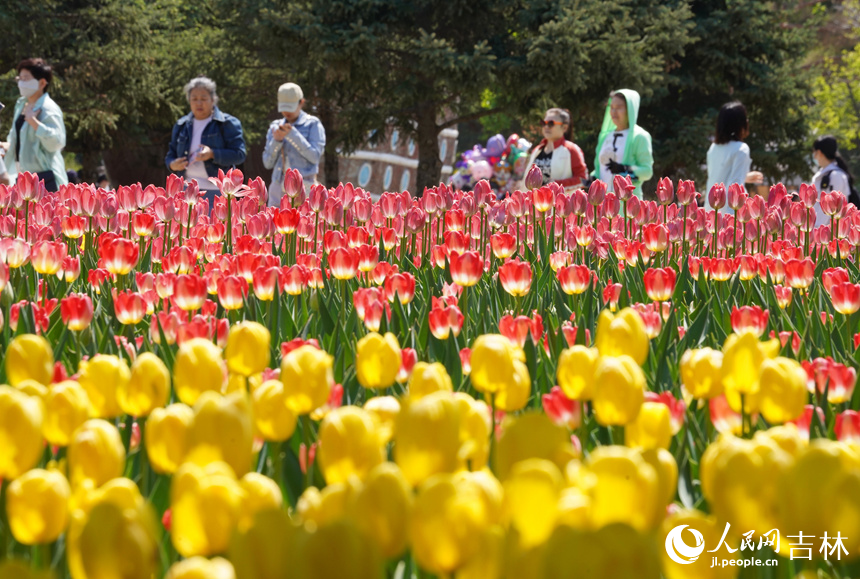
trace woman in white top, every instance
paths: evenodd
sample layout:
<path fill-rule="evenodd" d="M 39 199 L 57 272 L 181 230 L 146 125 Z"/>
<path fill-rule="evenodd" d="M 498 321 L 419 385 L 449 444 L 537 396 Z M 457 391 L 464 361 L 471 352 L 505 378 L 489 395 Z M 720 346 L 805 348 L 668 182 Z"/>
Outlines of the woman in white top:
<path fill-rule="evenodd" d="M 813 157 L 816 163 L 820 168 L 813 177 L 813 183 L 819 193 L 819 202 L 816 206 L 816 226 L 830 224 L 830 217 L 823 213 L 820 204 L 820 195 L 826 192 L 838 191 L 843 193 L 848 201 L 857 204 L 860 200 L 853 194 L 853 187 L 854 179 L 847 165 L 839 153 L 837 139 L 830 135 L 817 138 L 813 145 Z"/>
<path fill-rule="evenodd" d="M 746 109 L 743 104 L 737 101 L 733 101 L 722 106 L 717 117 L 715 138 L 707 153 L 707 170 L 708 176 L 705 200 L 713 185 L 721 183 L 728 189 L 730 185 L 737 183 L 742 186 L 749 182 L 755 182 L 760 174 L 750 174 L 751 160 L 749 146 L 743 142 L 749 135 L 749 122 Z"/>

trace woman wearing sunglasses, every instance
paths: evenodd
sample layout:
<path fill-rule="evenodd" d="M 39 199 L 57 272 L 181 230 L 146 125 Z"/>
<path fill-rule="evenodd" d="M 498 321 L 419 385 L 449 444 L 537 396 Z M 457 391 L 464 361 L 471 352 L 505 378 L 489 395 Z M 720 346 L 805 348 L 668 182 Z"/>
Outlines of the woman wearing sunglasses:
<path fill-rule="evenodd" d="M 550 108 L 540 122 L 544 139 L 533 149 L 527 168 L 536 165 L 541 169 L 543 176 L 543 185 L 556 181 L 566 189 L 571 189 L 582 184 L 588 174 L 582 150 L 570 140 L 570 114 L 568 110 L 557 108 Z"/>
<path fill-rule="evenodd" d="M 601 130 L 599 134 L 595 160 L 595 168 L 591 175 L 605 182 L 612 191 L 614 175 L 628 175 L 635 187 L 633 195 L 642 198 L 642 184 L 653 176 L 653 161 L 651 137 L 648 132 L 636 124 L 640 102 L 640 94 L 627 88 L 612 92 L 605 114 Z"/>

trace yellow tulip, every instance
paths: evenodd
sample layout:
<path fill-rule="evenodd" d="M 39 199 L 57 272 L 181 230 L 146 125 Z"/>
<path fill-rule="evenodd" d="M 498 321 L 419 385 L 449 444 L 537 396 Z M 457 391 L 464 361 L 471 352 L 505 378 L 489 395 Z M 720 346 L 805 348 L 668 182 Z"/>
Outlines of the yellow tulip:
<path fill-rule="evenodd" d="M 801 452 L 794 464 L 789 467 L 777 485 L 776 497 L 774 501 L 780 528 L 785 535 L 795 535 L 800 532 L 821 538 L 826 532 L 832 538 L 838 533 L 848 538 L 847 550 L 850 557 L 857 557 L 857 547 L 860 543 L 860 465 L 856 453 L 843 444 L 825 439 L 817 439 Z M 823 553 L 813 546 L 812 557 L 822 559 Z M 782 555 L 788 555 L 789 550 L 781 545 Z"/>
<path fill-rule="evenodd" d="M 112 355 L 98 354 L 92 358 L 81 362 L 79 368 L 79 382 L 86 392 L 91 406 L 91 413 L 94 417 L 107 419 L 120 416 L 123 412 L 118 403 L 117 392 L 126 389 L 131 375 L 125 360 Z"/>
<path fill-rule="evenodd" d="M 44 570 L 33 569 L 29 561 L 10 559 L 0 562 L 0 578 L 5 579 L 55 579 L 55 576 L 50 569 Z"/>
<path fill-rule="evenodd" d="M 556 464 L 544 459 L 530 459 L 516 464 L 504 484 L 504 516 L 518 532 L 520 541 L 523 548 L 535 547 L 545 542 L 553 531 L 558 514 L 558 508 L 562 487 L 562 476 Z"/>
<path fill-rule="evenodd" d="M 477 551 L 468 563 L 457 572 L 456 579 L 499 579 L 504 576 L 513 576 L 525 579 L 529 577 L 524 573 L 520 573 L 518 568 L 513 570 L 506 559 L 505 531 L 499 526 L 493 526 L 480 535 L 480 542 Z M 502 569 L 507 570 L 507 574 L 503 574 Z"/>
<path fill-rule="evenodd" d="M 475 471 L 486 468 L 489 457 L 489 439 L 491 428 L 491 421 L 490 408 L 482 401 L 476 400 L 464 392 L 456 392 L 454 396 L 459 410 L 460 422 L 460 449 L 459 456 L 461 468 L 468 470 Z"/>
<path fill-rule="evenodd" d="M 494 394 L 485 394 L 491 397 L 491 405 L 495 404 L 495 409 L 510 413 L 515 412 L 524 408 L 528 401 L 531 390 L 531 382 L 526 364 L 519 360 L 514 360 L 514 371 L 509 381 L 504 385 Z"/>
<path fill-rule="evenodd" d="M 654 449 L 659 448 L 668 449 L 672 438 L 672 429 L 669 408 L 664 404 L 656 402 L 644 402 L 637 417 L 625 427 L 625 444 L 630 447 L 648 449 Z"/>
<path fill-rule="evenodd" d="M 251 396 L 252 415 L 257 432 L 266 440 L 278 442 L 286 440 L 291 437 L 296 428 L 297 416 L 287 405 L 287 401 L 283 383 L 276 380 L 268 380 L 254 390 Z"/>
<path fill-rule="evenodd" d="M 628 355 L 639 365 L 643 364 L 647 358 L 650 343 L 643 320 L 638 312 L 631 308 L 626 308 L 614 315 L 608 310 L 604 309 L 600 314 L 596 330 L 595 345 L 601 356 L 615 356 Z"/>
<path fill-rule="evenodd" d="M 516 375 L 515 360 L 524 361 L 524 353 L 504 336 L 495 334 L 487 334 L 478 337 L 473 346 L 470 362 L 471 368 L 470 379 L 474 388 L 480 392 L 493 394 L 507 387 Z"/>
<path fill-rule="evenodd" d="M 147 352 L 138 355 L 131 367 L 130 379 L 117 385 L 117 401 L 123 412 L 132 416 L 141 417 L 147 416 L 156 408 L 165 406 L 169 400 L 170 394 L 170 374 L 164 362 L 154 354 Z"/>
<path fill-rule="evenodd" d="M 366 401 L 363 408 L 370 413 L 376 422 L 377 430 L 381 444 L 387 444 L 393 438 L 395 420 L 401 409 L 400 403 L 397 398 L 390 396 L 377 396 Z"/>
<path fill-rule="evenodd" d="M 226 379 L 226 369 L 222 356 L 221 349 L 211 341 L 204 338 L 193 338 L 183 343 L 178 350 L 173 367 L 173 382 L 177 397 L 184 403 L 190 406 L 194 405 L 201 394 L 206 391 L 223 392 Z"/>
<path fill-rule="evenodd" d="M 271 342 L 271 336 L 269 330 L 259 322 L 245 321 L 234 325 L 230 330 L 225 351 L 228 369 L 232 373 L 247 377 L 262 372 L 269 365 L 271 358 L 270 352 Z"/>
<path fill-rule="evenodd" d="M 779 350 L 779 340 L 775 339 L 768 342 L 760 342 L 757 335 L 749 330 L 740 334 L 733 334 L 728 337 L 723 347 L 722 378 L 725 389 L 729 392 L 738 394 L 751 395 L 757 394 L 760 388 L 760 374 L 763 361 L 767 358 L 774 358 Z"/>
<path fill-rule="evenodd" d="M 448 474 L 441 474 L 429 478 L 419 489 L 409 522 L 409 533 L 413 556 L 420 567 L 437 575 L 453 573 L 470 562 L 479 550 L 481 536 L 488 527 L 488 518 L 478 485 L 469 479 Z"/>
<path fill-rule="evenodd" d="M 662 525 L 658 538 L 666 538 L 668 548 L 669 541 L 667 537 L 672 530 L 680 526 L 686 526 L 678 537 L 689 547 L 697 546 L 697 538 L 691 531 L 697 531 L 701 536 L 704 547 L 716 548 L 720 543 L 725 525 L 720 523 L 713 517 L 696 510 L 681 510 L 668 515 Z M 665 549 L 659 549 L 663 568 L 663 573 L 666 579 L 735 579 L 739 570 L 737 566 L 711 567 L 711 558 L 706 551 L 692 561 L 685 557 L 686 563 L 678 563 L 669 557 Z M 722 546 L 719 551 L 719 559 L 738 559 L 741 552 L 737 551 L 734 555 Z M 733 549 L 739 549 L 738 538 L 731 533 L 725 537 L 727 544 Z"/>
<path fill-rule="evenodd" d="M 567 398 L 577 400 L 591 400 L 594 390 L 594 375 L 599 354 L 596 348 L 590 348 L 580 345 L 575 345 L 570 348 L 563 350 L 559 358 L 557 373 L 558 383 Z"/>
<path fill-rule="evenodd" d="M 165 408 L 156 408 L 149 417 L 146 423 L 145 434 L 145 446 L 151 467 L 157 472 L 164 474 L 172 474 L 177 470 L 187 454 L 188 446 L 188 432 L 194 418 L 194 411 L 188 406 L 181 403 L 174 403 Z"/>
<path fill-rule="evenodd" d="M 232 563 L 220 557 L 209 559 L 197 556 L 174 563 L 170 568 L 165 576 L 165 579 L 235 579 L 236 575 Z"/>
<path fill-rule="evenodd" d="M 419 361 L 415 365 L 409 381 L 408 391 L 411 398 L 415 400 L 437 391 L 444 391 L 453 392 L 453 385 L 451 379 L 444 366 L 440 362 L 428 363 Z"/>
<path fill-rule="evenodd" d="M 808 396 L 806 385 L 807 376 L 806 372 L 798 362 L 784 357 L 778 357 L 772 360 L 766 358 L 761 365 L 759 408 L 766 421 L 773 424 L 780 424 L 797 418 L 803 414 Z"/>
<path fill-rule="evenodd" d="M 41 336 L 29 334 L 16 336 L 9 345 L 5 353 L 5 363 L 7 380 L 10 385 L 15 386 L 24 380 L 31 379 L 44 385 L 50 384 L 53 374 L 54 366 L 53 351 L 48 341 Z"/>
<path fill-rule="evenodd" d="M 109 502 L 125 509 L 139 509 L 145 507 L 146 501 L 141 494 L 138 486 L 128 478 L 118 477 L 108 481 L 98 488 L 84 487 L 79 487 L 72 498 L 73 515 L 88 514 L 94 506 L 102 502 Z"/>
<path fill-rule="evenodd" d="M 238 481 L 245 494 L 245 499 L 239 524 L 239 530 L 246 530 L 252 526 L 254 517 L 257 512 L 273 509 L 281 509 L 283 502 L 283 496 L 281 490 L 276 482 L 264 475 L 254 472 L 248 472 Z"/>
<path fill-rule="evenodd" d="M 269 509 L 255 513 L 252 525 L 246 529 L 240 529 L 233 535 L 229 550 L 229 557 L 235 568 L 237 579 L 281 579 L 287 576 L 294 564 L 293 547 L 298 528 L 294 526 L 283 509 Z"/>
<path fill-rule="evenodd" d="M 44 400 L 48 393 L 48 388 L 44 385 L 32 379 L 27 379 L 18 383 L 15 388 L 29 396 Z"/>
<path fill-rule="evenodd" d="M 722 371 L 723 355 L 721 351 L 709 348 L 686 350 L 680 360 L 680 374 L 682 382 L 686 390 L 694 399 L 708 399 L 716 397 L 723 393 Z"/>
<path fill-rule="evenodd" d="M 592 527 L 596 529 L 615 523 L 622 523 L 643 532 L 653 529 L 661 520 L 654 517 L 658 510 L 657 506 L 662 500 L 658 476 L 653 467 L 644 460 L 638 451 L 620 446 L 604 446 L 596 449 L 591 453 L 579 475 L 577 486 L 590 497 L 591 505 L 590 511 Z"/>
<path fill-rule="evenodd" d="M 124 508 L 105 500 L 93 506 L 74 538 L 69 537 L 69 562 L 73 579 L 120 577 L 127 579 L 152 579 L 159 565 L 159 546 L 158 528 L 151 508 L 147 503 L 136 509 Z"/>
<path fill-rule="evenodd" d="M 321 491 L 315 487 L 308 487 L 299 498 L 296 505 L 295 512 L 299 520 L 307 528 L 312 531 L 318 528 L 343 518 L 348 515 L 348 510 L 352 504 L 361 484 L 357 479 L 351 478 L 348 482 L 329 484 Z"/>
<path fill-rule="evenodd" d="M 345 482 L 351 476 L 356 476 L 360 480 L 364 480 L 371 469 L 385 460 L 385 455 L 372 417 L 366 410 L 353 406 L 344 406 L 329 412 L 321 424 L 319 431 L 319 464 L 327 484 Z"/>
<path fill-rule="evenodd" d="M 302 554 L 295 559 L 295 578 L 300 579 L 378 579 L 383 574 L 383 561 L 371 539 L 363 535 L 349 519 L 343 519 L 324 526 L 311 533 L 299 532 L 297 539 L 297 551 Z"/>
<path fill-rule="evenodd" d="M 563 577 L 579 577 L 591 579 L 658 579 L 660 575 L 660 565 L 657 546 L 650 535 L 639 532 L 624 524 L 612 524 L 594 531 L 577 530 L 564 525 L 557 527 L 547 543 L 540 577 L 551 579 Z"/>
<path fill-rule="evenodd" d="M 657 476 L 658 494 L 658 500 L 655 505 L 654 520 L 659 521 L 664 518 L 667 505 L 673 502 L 677 491 L 678 473 L 678 467 L 673 455 L 667 449 L 638 449 L 640 455 L 645 462 L 652 466 Z"/>
<path fill-rule="evenodd" d="M 488 525 L 496 525 L 502 523 L 502 515 L 504 499 L 504 487 L 488 468 L 473 472 L 465 471 L 459 471 L 453 475 L 455 484 L 464 479 L 471 483 L 477 485 L 485 511 Z"/>
<path fill-rule="evenodd" d="M 495 472 L 501 481 L 505 481 L 514 466 L 521 461 L 533 458 L 549 459 L 561 470 L 575 456 L 570 437 L 567 429 L 552 422 L 544 413 L 534 411 L 506 419 L 497 447 Z"/>
<path fill-rule="evenodd" d="M 383 336 L 375 332 L 371 332 L 359 340 L 356 347 L 356 353 L 355 368 L 358 381 L 363 387 L 371 389 L 385 389 L 393 385 L 401 365 L 401 350 L 395 334 L 387 333 Z"/>
<path fill-rule="evenodd" d="M 717 519 L 730 522 L 736 529 L 755 530 L 757 534 L 765 533 L 776 527 L 776 483 L 790 467 L 794 459 L 766 436 L 748 441 L 724 434 L 715 442 L 710 444 L 702 456 L 700 467 L 702 491 Z"/>
<path fill-rule="evenodd" d="M 237 394 L 222 396 L 213 392 L 204 392 L 198 399 L 193 409 L 194 417 L 188 431 L 188 443 L 189 453 L 205 457 L 201 462 L 209 460 L 220 460 L 228 464 L 237 476 L 241 476 L 250 470 L 252 458 L 253 440 L 253 427 L 248 405 L 243 395 Z"/>
<path fill-rule="evenodd" d="M 91 419 L 86 422 L 75 432 L 68 448 L 68 457 L 69 479 L 73 487 L 77 487 L 87 481 L 91 481 L 93 485 L 97 487 L 114 478 L 122 476 L 126 455 L 119 431 L 113 424 L 101 419 Z"/>
<path fill-rule="evenodd" d="M 372 469 L 368 475 L 363 487 L 357 492 L 351 507 L 351 514 L 360 530 L 374 541 L 385 558 L 396 559 L 405 551 L 407 544 L 407 524 L 410 517 L 413 502 L 412 489 L 398 467 L 386 461 Z"/>
<path fill-rule="evenodd" d="M 593 398 L 595 416 L 599 424 L 606 426 L 613 425 L 625 425 L 636 419 L 643 401 L 646 384 L 644 373 L 634 359 L 626 355 L 620 355 L 616 357 L 600 356 L 595 373 L 595 382 L 596 386 Z"/>
<path fill-rule="evenodd" d="M 71 493 L 68 481 L 59 471 L 50 471 L 39 469 L 32 469 L 9 484 L 6 506 L 9 524 L 12 534 L 18 542 L 27 545 L 43 544 L 54 542 L 65 529 L 68 521 L 68 503 Z"/>
<path fill-rule="evenodd" d="M 41 431 L 43 419 L 43 404 L 41 400 L 27 395 L 9 386 L 0 385 L 0 479 L 14 479 L 33 467 L 38 461 L 44 450 Z"/>
<path fill-rule="evenodd" d="M 460 448 L 460 419 L 456 401 L 450 393 L 444 391 L 435 393 L 414 401 L 407 398 L 402 401 L 403 405 L 395 421 L 394 448 L 395 461 L 411 485 L 416 486 L 433 474 L 454 472 L 458 465 L 458 455 Z"/>
<path fill-rule="evenodd" d="M 803 437 L 795 424 L 791 423 L 775 426 L 763 431 L 757 431 L 753 438 L 756 439 L 767 438 L 778 446 L 792 457 L 797 458 L 809 445 L 809 440 Z"/>
<path fill-rule="evenodd" d="M 290 352 L 281 362 L 281 372 L 280 379 L 284 385 L 287 396 L 287 403 L 289 408 L 298 415 L 308 414 L 325 404 L 329 397 L 334 382 L 332 366 L 333 359 L 329 354 L 309 345 L 304 345 Z"/>
<path fill-rule="evenodd" d="M 184 463 L 175 474 L 171 486 L 170 495 L 172 514 L 171 538 L 174 546 L 183 557 L 199 556 L 209 556 L 224 552 L 228 547 L 231 535 L 238 525 L 245 500 L 245 493 L 237 481 L 230 467 L 226 463 L 212 462 L 204 468 L 191 463 Z"/>
<path fill-rule="evenodd" d="M 44 399 L 45 413 L 42 431 L 45 438 L 51 445 L 66 446 L 70 443 L 74 431 L 90 418 L 90 404 L 86 392 L 77 382 L 68 380 L 51 386 Z"/>

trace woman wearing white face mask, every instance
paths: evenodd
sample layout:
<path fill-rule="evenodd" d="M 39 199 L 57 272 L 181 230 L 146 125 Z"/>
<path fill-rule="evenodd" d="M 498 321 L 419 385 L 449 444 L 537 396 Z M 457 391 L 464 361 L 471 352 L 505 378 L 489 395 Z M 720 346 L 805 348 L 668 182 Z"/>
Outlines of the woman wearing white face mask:
<path fill-rule="evenodd" d="M 36 58 L 21 61 L 17 66 L 19 91 L 21 96 L 16 103 L 13 118 L 13 125 L 7 138 L 9 147 L 5 159 L 9 171 L 18 174 L 25 172 L 36 173 L 44 181 L 46 190 L 57 191 L 60 185 L 68 183 L 62 151 L 65 145 L 66 137 L 62 111 L 46 92 L 52 80 L 52 69 L 44 60 Z"/>

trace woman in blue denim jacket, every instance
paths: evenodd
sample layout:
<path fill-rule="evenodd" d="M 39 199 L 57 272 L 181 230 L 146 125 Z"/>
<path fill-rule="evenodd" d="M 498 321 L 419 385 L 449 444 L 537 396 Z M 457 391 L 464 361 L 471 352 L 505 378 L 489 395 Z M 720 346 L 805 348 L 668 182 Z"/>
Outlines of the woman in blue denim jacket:
<path fill-rule="evenodd" d="M 184 91 L 191 108 L 191 113 L 179 119 L 173 128 L 171 140 L 165 163 L 170 170 L 190 180 L 195 180 L 209 203 L 210 211 L 218 194 L 218 188 L 207 178 L 217 176 L 219 169 L 226 171 L 245 162 L 246 150 L 241 123 L 238 119 L 219 110 L 217 106 L 218 100 L 215 83 L 207 77 L 196 77 L 185 86 Z"/>

